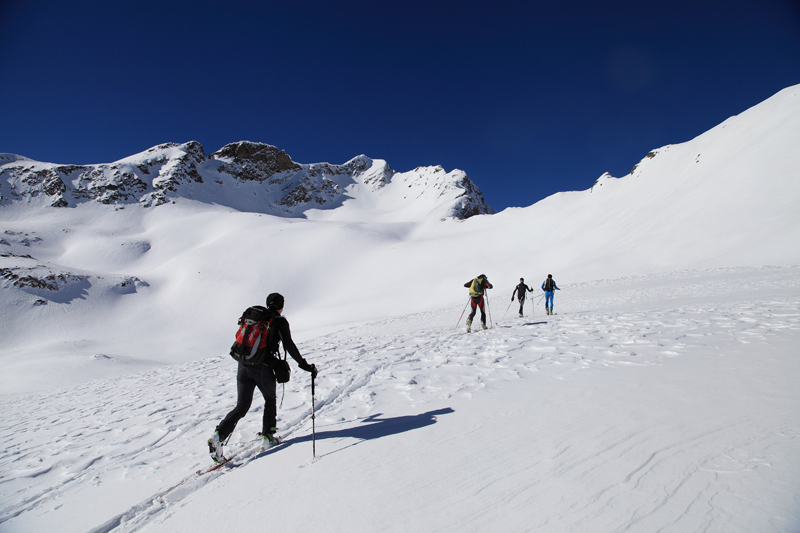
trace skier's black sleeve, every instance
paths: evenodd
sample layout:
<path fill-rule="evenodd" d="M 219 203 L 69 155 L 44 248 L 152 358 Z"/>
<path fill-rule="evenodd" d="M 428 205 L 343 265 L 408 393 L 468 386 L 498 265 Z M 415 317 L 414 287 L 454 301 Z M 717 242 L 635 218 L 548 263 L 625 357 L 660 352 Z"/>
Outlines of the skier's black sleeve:
<path fill-rule="evenodd" d="M 464 284 L 464 287 L 468 288 L 471 287 L 472 281 L 468 281 L 468 282 Z"/>
<path fill-rule="evenodd" d="M 516 294 L 519 288 L 519 286 L 515 286 L 515 288 L 512 294 L 511 300 L 513 301 Z"/>
<path fill-rule="evenodd" d="M 274 321 L 282 342 L 285 349 L 295 360 L 300 368 L 310 372 L 312 371 L 312 367 L 301 355 L 298 349 L 292 339 L 289 324 L 285 317 L 280 317 Z"/>

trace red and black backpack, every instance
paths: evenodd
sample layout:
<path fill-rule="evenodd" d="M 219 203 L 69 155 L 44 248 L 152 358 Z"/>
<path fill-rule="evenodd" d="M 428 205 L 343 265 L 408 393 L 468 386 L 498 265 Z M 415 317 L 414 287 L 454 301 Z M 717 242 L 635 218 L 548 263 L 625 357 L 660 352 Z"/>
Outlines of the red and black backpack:
<path fill-rule="evenodd" d="M 271 356 L 278 351 L 279 337 L 276 330 L 272 328 L 272 323 L 277 314 L 261 306 L 253 306 L 246 309 L 239 320 L 239 328 L 230 352 L 232 358 L 246 365 L 256 365 L 263 364 Z"/>

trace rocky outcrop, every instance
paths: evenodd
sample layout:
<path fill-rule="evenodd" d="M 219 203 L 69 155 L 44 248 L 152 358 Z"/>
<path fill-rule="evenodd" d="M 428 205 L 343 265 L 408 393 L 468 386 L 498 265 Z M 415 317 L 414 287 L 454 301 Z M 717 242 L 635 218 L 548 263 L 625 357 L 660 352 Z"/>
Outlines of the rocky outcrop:
<path fill-rule="evenodd" d="M 465 175 L 457 185 L 465 190 L 457 199 L 456 203 L 453 205 L 452 214 L 453 218 L 465 219 L 482 214 L 490 214 L 494 212 L 486 203 L 481 192 L 475 184 Z"/>
<path fill-rule="evenodd" d="M 35 199 L 42 203 L 51 207 L 63 207 L 68 204 L 64 198 L 67 187 L 58 171 L 52 168 L 40 168 L 33 164 L 34 162 L 29 161 L 18 166 L 3 165 L 0 169 L 0 181 L 9 183 L 11 188 L 6 192 L 0 187 L 0 202 L 7 203 L 16 199 Z"/>
<path fill-rule="evenodd" d="M 158 168 L 158 176 L 152 180 L 152 191 L 141 197 L 141 203 L 147 207 L 161 205 L 168 202 L 167 196 L 169 192 L 178 194 L 182 184 L 196 183 L 200 184 L 204 182 L 199 170 L 205 163 L 206 157 L 202 146 L 197 140 L 181 145 L 171 143 L 158 146 L 150 150 L 156 153 L 167 151 L 178 152 L 173 158 L 167 159 L 163 156 L 158 156 L 147 166 L 149 175 L 150 168 Z"/>
<path fill-rule="evenodd" d="M 120 203 L 136 201 L 140 195 L 146 191 L 149 186 L 133 172 L 122 170 L 117 166 L 111 165 L 110 167 L 88 168 L 81 172 L 75 181 L 76 185 L 72 191 L 72 196 L 77 200 L 93 200 L 105 204 Z"/>
<path fill-rule="evenodd" d="M 301 169 L 300 165 L 292 161 L 285 151 L 270 145 L 245 141 L 229 144 L 209 156 L 224 163 L 218 168 L 218 172 L 224 172 L 239 180 L 263 182 L 276 174 L 288 171 Z"/>

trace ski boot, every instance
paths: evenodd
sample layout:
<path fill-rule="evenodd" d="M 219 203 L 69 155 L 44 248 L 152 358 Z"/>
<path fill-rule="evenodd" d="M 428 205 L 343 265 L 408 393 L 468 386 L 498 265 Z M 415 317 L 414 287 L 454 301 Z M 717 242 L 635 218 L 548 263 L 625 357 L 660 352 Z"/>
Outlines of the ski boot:
<path fill-rule="evenodd" d="M 276 427 L 271 427 L 267 432 L 263 432 L 259 433 L 261 440 L 261 449 L 266 450 L 281 443 L 280 438 L 276 435 L 277 429 Z"/>
<path fill-rule="evenodd" d="M 468 319 L 466 323 L 467 327 L 467 333 L 470 333 L 471 331 L 471 326 L 472 322 L 469 320 Z"/>
<path fill-rule="evenodd" d="M 225 461 L 223 453 L 223 446 L 221 442 L 219 437 L 219 433 L 215 431 L 211 438 L 208 439 L 209 452 L 213 461 L 219 463 Z"/>
<path fill-rule="evenodd" d="M 488 329 L 485 323 L 484 324 L 483 322 L 481 326 L 483 330 L 487 330 Z"/>

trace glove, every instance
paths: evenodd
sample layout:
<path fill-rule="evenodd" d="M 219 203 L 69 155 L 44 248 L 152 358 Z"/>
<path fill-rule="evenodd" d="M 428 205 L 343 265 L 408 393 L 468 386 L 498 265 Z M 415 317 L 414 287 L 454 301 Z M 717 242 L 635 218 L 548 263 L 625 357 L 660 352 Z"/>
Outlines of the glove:
<path fill-rule="evenodd" d="M 301 369 L 311 373 L 312 374 L 312 378 L 315 378 L 317 374 L 317 370 L 315 365 L 309 365 L 306 360 L 301 363 L 297 365 L 301 368 Z"/>

